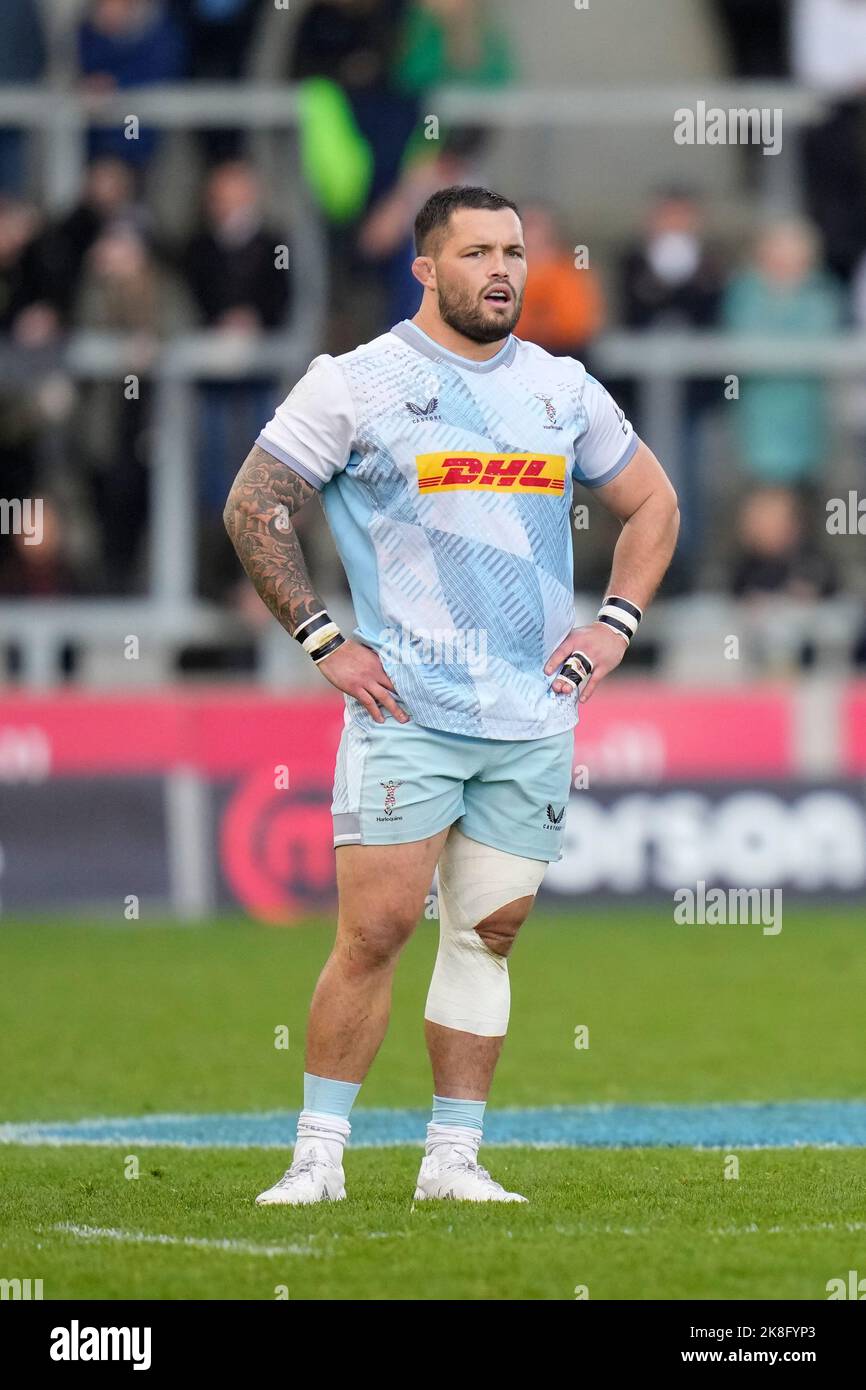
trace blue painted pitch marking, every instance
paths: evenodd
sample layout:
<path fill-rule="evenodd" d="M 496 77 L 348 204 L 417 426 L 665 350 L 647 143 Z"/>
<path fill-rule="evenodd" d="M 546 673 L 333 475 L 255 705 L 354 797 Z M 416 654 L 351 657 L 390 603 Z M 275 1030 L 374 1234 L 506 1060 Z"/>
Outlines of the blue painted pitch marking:
<path fill-rule="evenodd" d="M 694 1105 L 657 1104 L 564 1106 L 535 1109 L 494 1109 L 485 1116 L 484 1146 L 575 1147 L 636 1147 L 779 1148 L 809 1145 L 866 1147 L 866 1101 L 799 1101 L 795 1102 Z M 32 1145 L 68 1145 L 75 1144 L 286 1149 L 294 1143 L 297 1111 L 215 1114 L 173 1114 L 0 1125 L 0 1143 Z M 359 1108 L 352 1113 L 351 1148 L 423 1144 L 429 1110 Z"/>

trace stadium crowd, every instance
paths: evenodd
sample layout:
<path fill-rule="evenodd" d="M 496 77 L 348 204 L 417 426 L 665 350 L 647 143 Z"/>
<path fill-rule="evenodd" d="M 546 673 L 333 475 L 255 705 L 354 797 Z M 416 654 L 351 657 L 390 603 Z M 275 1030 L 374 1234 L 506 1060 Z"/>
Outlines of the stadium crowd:
<path fill-rule="evenodd" d="M 4 496 L 42 496 L 47 519 L 40 547 L 0 536 L 0 596 L 145 592 L 151 397 L 145 371 L 139 396 L 131 401 L 110 381 L 76 381 L 57 364 L 69 334 L 89 330 L 135 335 L 145 359 L 160 341 L 197 329 L 248 336 L 291 331 L 296 291 L 287 229 L 275 219 L 249 135 L 231 128 L 203 130 L 196 141 L 196 197 L 183 235 L 161 222 L 154 173 L 167 136 L 143 127 L 132 141 L 117 127 L 90 130 L 86 175 L 75 206 L 54 218 L 34 196 L 32 135 L 7 126 L 0 135 L 0 350 L 54 365 L 28 382 L 0 372 L 0 472 Z M 517 334 L 593 364 L 593 342 L 604 329 L 721 331 L 804 339 L 866 325 L 866 8 L 844 0 L 716 0 L 711 5 L 729 38 L 730 76 L 794 78 L 831 96 L 828 119 L 807 133 L 804 149 L 806 217 L 778 217 L 761 226 L 746 252 L 719 239 L 703 201 L 687 186 L 661 188 L 647 202 L 642 223 L 603 265 L 576 266 L 580 227 L 543 202 L 521 200 L 531 276 Z M 447 127 L 435 141 L 424 137 L 425 93 L 445 83 L 492 87 L 539 77 L 523 72 L 495 5 L 476 0 L 315 0 L 305 6 L 280 64 L 284 81 L 302 84 L 301 167 L 325 228 L 330 263 L 327 342 L 309 345 L 309 353 L 344 350 L 416 312 L 420 292 L 410 273 L 413 216 L 432 188 L 486 181 L 487 132 L 479 126 Z M 822 502 L 832 475 L 836 434 L 831 386 L 820 377 L 755 375 L 743 379 L 738 411 L 724 418 L 739 498 L 724 554 L 723 586 L 735 597 L 774 593 L 817 599 L 862 582 L 827 546 Z M 91 0 L 83 4 L 69 44 L 59 53 L 39 0 L 4 0 L 0 84 L 34 84 L 63 77 L 89 95 L 167 82 L 240 81 L 250 75 L 262 24 L 273 0 Z M 218 520 L 229 482 L 286 383 L 245 378 L 199 386 L 200 593 L 227 604 L 248 602 Z M 693 381 L 686 388 L 683 420 L 685 539 L 668 588 L 685 593 L 707 581 L 703 561 L 708 525 L 706 439 L 722 416 L 718 382 Z M 641 398 L 632 381 L 609 383 L 640 431 Z M 307 520 L 313 568 L 324 553 L 319 515 Z"/>

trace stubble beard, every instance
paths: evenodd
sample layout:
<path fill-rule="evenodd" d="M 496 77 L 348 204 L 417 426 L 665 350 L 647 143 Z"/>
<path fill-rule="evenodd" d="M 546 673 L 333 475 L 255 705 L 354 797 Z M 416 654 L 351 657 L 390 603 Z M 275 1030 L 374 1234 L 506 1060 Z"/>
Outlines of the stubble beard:
<path fill-rule="evenodd" d="M 512 331 L 520 315 L 523 295 L 514 298 L 509 316 L 495 317 L 485 312 L 483 301 L 472 298 L 468 291 L 451 289 L 440 284 L 438 288 L 438 307 L 440 316 L 444 322 L 471 341 L 482 344 L 488 344 L 504 338 Z"/>

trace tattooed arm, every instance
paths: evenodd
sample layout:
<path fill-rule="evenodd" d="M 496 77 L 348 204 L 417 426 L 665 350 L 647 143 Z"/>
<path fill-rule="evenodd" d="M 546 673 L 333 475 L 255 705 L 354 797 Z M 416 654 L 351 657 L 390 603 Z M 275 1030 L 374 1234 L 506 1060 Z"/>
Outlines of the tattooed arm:
<path fill-rule="evenodd" d="M 284 628 L 291 634 L 303 621 L 326 608 L 313 589 L 292 520 L 293 516 L 317 490 L 310 483 L 259 446 L 255 444 L 236 477 L 224 508 L 225 525 L 240 560 L 261 598 Z"/>
<path fill-rule="evenodd" d="M 293 633 L 304 620 L 326 609 L 311 582 L 292 519 L 295 513 L 317 491 L 310 483 L 255 444 L 234 480 L 224 511 L 224 522 L 239 559 L 263 601 L 288 633 Z M 337 650 L 317 664 L 323 675 L 337 688 L 359 700 L 378 722 L 385 722 L 378 705 L 382 705 L 402 723 L 409 719 L 393 700 L 396 692 L 374 649 L 347 639 Z"/>

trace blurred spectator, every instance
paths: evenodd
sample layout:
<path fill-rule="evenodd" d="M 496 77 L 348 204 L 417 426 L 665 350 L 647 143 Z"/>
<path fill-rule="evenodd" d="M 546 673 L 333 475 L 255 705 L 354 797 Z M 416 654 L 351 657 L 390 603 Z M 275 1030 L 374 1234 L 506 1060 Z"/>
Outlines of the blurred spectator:
<path fill-rule="evenodd" d="M 862 248 L 866 209 L 866 7 L 862 0 L 793 0 L 791 12 L 792 67 L 796 80 L 824 94 L 832 102 L 828 118 L 818 126 L 807 127 L 803 134 L 803 155 L 808 213 L 822 233 L 829 269 L 845 280 L 851 275 Z"/>
<path fill-rule="evenodd" d="M 28 544 L 23 534 L 0 536 L 0 599 L 48 599 L 79 596 L 83 591 L 74 563 L 68 539 L 69 531 L 60 508 L 52 498 L 41 496 L 41 538 L 38 544 Z M 0 644 L 0 680 L 19 676 L 23 665 L 21 647 L 15 640 Z M 78 665 L 78 648 L 70 642 L 60 642 L 58 654 L 58 668 L 65 678 L 75 677 Z"/>
<path fill-rule="evenodd" d="M 178 23 L 184 28 L 189 56 L 189 75 L 196 79 L 212 82 L 238 79 L 245 75 L 247 61 L 257 22 L 263 8 L 263 0 L 173 0 L 173 13 Z"/>
<path fill-rule="evenodd" d="M 87 15 L 78 30 L 78 54 L 83 90 L 96 96 L 122 89 L 178 80 L 185 73 L 185 56 L 182 35 L 161 0 L 90 0 Z M 124 127 L 92 128 L 89 138 L 90 156 L 109 154 L 143 167 L 154 153 L 158 137 L 154 130 L 140 127 L 135 138 L 127 138 Z"/>
<path fill-rule="evenodd" d="M 173 334 L 189 322 L 192 307 L 185 303 L 182 287 L 158 261 L 140 234 L 128 225 L 114 223 L 103 230 L 86 254 L 74 315 L 76 325 L 84 329 L 134 335 L 141 366 L 135 393 L 119 388 L 118 381 L 94 381 L 80 385 L 77 413 L 70 432 L 80 467 L 88 485 L 99 530 L 102 555 L 101 583 L 109 593 L 128 593 L 133 586 L 148 514 L 148 421 L 153 402 L 146 371 L 159 338 Z"/>
<path fill-rule="evenodd" d="M 264 330 L 276 330 L 285 324 L 292 296 L 290 270 L 277 265 L 286 238 L 265 224 L 258 177 L 252 167 L 238 160 L 218 166 L 207 178 L 204 197 L 204 225 L 189 243 L 182 263 L 202 320 L 208 327 L 247 338 L 254 337 Z M 267 378 L 205 382 L 202 386 L 200 498 L 204 514 L 201 575 L 206 592 L 215 585 L 215 556 L 225 544 L 221 515 L 230 482 L 260 429 L 273 412 L 274 382 Z"/>
<path fill-rule="evenodd" d="M 414 244 L 414 222 L 417 211 L 436 189 L 459 184 L 486 185 L 486 177 L 478 158 L 485 139 L 484 132 L 472 126 L 452 131 L 442 142 L 428 142 L 424 157 L 410 160 L 397 184 L 372 210 L 360 229 L 358 244 L 362 256 L 376 264 L 385 293 L 384 321 L 379 326 L 381 332 L 406 318 L 412 318 L 420 306 L 422 289 L 410 270 L 416 254 Z"/>
<path fill-rule="evenodd" d="M 277 268 L 277 245 L 286 245 L 284 237 L 264 224 L 259 181 L 253 167 L 242 161 L 231 161 L 217 167 L 208 177 L 205 193 L 205 224 L 189 243 L 184 259 L 186 277 L 206 325 L 249 332 L 277 327 L 285 321 L 290 301 L 290 281 L 288 269 Z"/>
<path fill-rule="evenodd" d="M 526 250 L 528 274 L 522 311 L 516 330 L 519 336 L 536 343 L 553 354 L 582 357 L 587 346 L 603 325 L 605 314 L 604 296 L 596 273 L 590 267 L 578 269 L 575 264 L 575 253 L 558 227 L 555 214 L 550 208 L 538 203 L 521 208 L 521 219 Z"/>
<path fill-rule="evenodd" d="M 851 305 L 854 322 L 862 330 L 866 330 L 866 251 L 863 251 L 856 266 L 851 289 Z"/>
<path fill-rule="evenodd" d="M 771 594 L 799 600 L 813 600 L 831 596 L 837 588 L 835 573 L 830 561 L 808 540 L 802 499 L 791 489 L 782 486 L 757 489 L 747 496 L 740 509 L 736 525 L 736 547 L 732 560 L 730 591 L 737 598 L 750 598 Z"/>
<path fill-rule="evenodd" d="M 359 132 L 369 144 L 373 157 L 373 171 L 367 194 L 367 205 L 371 205 L 395 183 L 406 144 L 418 118 L 417 98 L 398 89 L 391 74 L 399 31 L 398 25 L 407 0 L 314 0 L 301 18 L 290 63 L 290 77 L 294 82 L 314 77 L 330 79 L 346 91 Z"/>
<path fill-rule="evenodd" d="M 706 330 L 714 326 L 719 309 L 723 283 L 721 265 L 706 240 L 703 209 L 696 197 L 683 189 L 671 189 L 658 194 L 648 207 L 642 237 L 625 254 L 622 271 L 621 299 L 624 326 L 636 330 Z M 680 538 L 667 583 L 669 591 L 690 587 L 694 568 L 702 546 L 704 530 L 704 487 L 701 433 L 706 414 L 720 399 L 717 381 L 689 379 L 684 390 L 684 405 L 677 458 L 665 460 L 676 477 L 682 520 Z M 634 417 L 639 407 L 632 382 L 615 388 L 621 407 Z"/>
<path fill-rule="evenodd" d="M 697 199 L 684 190 L 673 189 L 659 194 L 649 207 L 642 238 L 626 254 L 623 265 L 623 317 L 626 326 L 636 329 L 686 328 L 706 328 L 712 326 L 717 313 L 722 283 L 721 269 L 705 242 L 703 211 Z"/>
<path fill-rule="evenodd" d="M 59 319 L 53 308 L 45 302 L 45 285 L 40 247 L 40 216 L 30 204 L 12 199 L 0 199 L 0 333 L 10 336 L 18 346 L 40 347 L 52 341 L 59 331 Z"/>
<path fill-rule="evenodd" d="M 38 297 L 40 289 L 34 256 L 38 219 L 35 209 L 23 202 L 4 197 L 0 202 L 0 330 L 5 334 L 14 333 L 16 323 L 21 312 Z"/>
<path fill-rule="evenodd" d="M 792 219 L 772 223 L 758 239 L 753 266 L 732 279 L 724 302 L 724 322 L 731 332 L 796 340 L 837 332 L 842 320 L 842 297 L 837 285 L 819 264 L 819 240 L 811 225 Z M 742 456 L 747 469 L 766 483 L 805 481 L 818 475 L 827 454 L 829 425 L 826 384 L 820 377 L 781 375 L 754 375 L 741 378 L 739 400 L 734 407 Z"/>
<path fill-rule="evenodd" d="M 844 410 L 845 418 L 851 430 L 856 449 L 861 461 L 866 460 L 866 382 L 859 373 L 844 384 L 843 390 Z M 853 326 L 862 332 L 866 332 L 866 250 L 863 251 L 855 270 L 851 288 L 850 303 Z"/>
<path fill-rule="evenodd" d="M 780 672 L 813 667 L 817 658 L 813 637 L 803 635 L 801 622 L 780 612 L 778 602 L 814 603 L 834 595 L 838 585 L 832 564 L 808 539 L 802 496 L 785 487 L 761 488 L 744 499 L 737 522 L 736 547 L 732 560 L 730 590 L 733 596 L 747 602 L 763 618 L 751 633 L 752 659 L 769 671 Z"/>
<path fill-rule="evenodd" d="M 38 246 L 45 297 L 65 323 L 68 319 L 79 291 L 84 260 L 93 243 L 109 227 L 123 225 L 143 232 L 149 229 L 151 218 L 149 212 L 137 198 L 135 170 L 117 157 L 107 156 L 93 161 L 87 169 L 80 202 L 68 215 L 43 235 Z"/>
<path fill-rule="evenodd" d="M 13 356 L 20 359 L 20 348 L 41 348 L 55 339 L 58 327 L 56 316 L 41 303 L 42 289 L 38 251 L 39 216 L 33 207 L 16 199 L 0 197 L 0 340 L 0 351 L 9 352 L 9 339 L 14 346 Z M 33 498 L 35 489 L 43 422 L 36 390 L 32 388 L 25 371 L 17 370 L 0 383 L 0 494 L 7 498 Z M 0 592 L 13 595 L 28 591 L 23 569 L 34 561 L 29 552 L 42 548 L 34 545 L 23 546 L 20 537 L 0 534 Z"/>
<path fill-rule="evenodd" d="M 795 76 L 806 85 L 832 96 L 860 95 L 866 85 L 866 14 L 861 0 L 793 0 L 791 11 L 791 34 L 792 56 Z"/>
<path fill-rule="evenodd" d="M 42 422 L 34 392 L 21 390 L 19 383 L 8 382 L 0 385 L 0 479 L 0 497 L 21 499 L 34 496 L 37 471 L 39 443 Z M 0 554 L 11 546 L 11 538 L 0 536 Z"/>
<path fill-rule="evenodd" d="M 46 59 L 45 37 L 39 7 L 35 0 L 4 0 L 2 15 L 2 41 L 0 45 L 0 85 L 36 85 L 42 76 Z M 27 136 L 24 131 L 4 126 L 0 131 L 0 193 L 21 195 L 25 182 L 25 155 Z"/>
<path fill-rule="evenodd" d="M 9 544 L 0 553 L 0 596 L 22 598 L 27 597 L 44 598 L 75 594 L 79 588 L 65 544 L 65 530 L 57 509 L 50 499 L 42 498 L 41 538 L 38 544 L 28 544 L 23 534 L 8 537 Z"/>
<path fill-rule="evenodd" d="M 724 24 L 733 62 L 733 70 L 736 76 L 746 78 L 781 78 L 788 75 L 788 0 L 714 0 L 714 6 Z"/>
<path fill-rule="evenodd" d="M 88 250 L 84 265 L 84 272 L 73 319 L 77 327 L 138 335 L 143 346 L 152 345 L 158 337 L 172 334 L 189 322 L 189 315 L 183 313 L 183 289 L 158 262 L 142 236 L 132 226 L 116 223 L 105 228 Z"/>
<path fill-rule="evenodd" d="M 498 86 L 511 81 L 516 73 L 508 35 L 495 17 L 493 8 L 481 0 L 411 0 L 402 28 L 394 70 L 395 81 L 400 90 L 416 94 L 420 100 L 427 91 L 440 85 L 465 83 L 474 86 Z M 428 131 L 419 125 L 410 144 L 409 158 L 423 158 L 423 148 L 428 142 Z M 440 129 L 437 138 L 447 138 L 447 132 Z"/>
<path fill-rule="evenodd" d="M 440 84 L 463 82 L 474 85 L 501 85 L 513 79 L 514 69 L 511 47 L 506 32 L 493 16 L 493 7 L 484 5 L 481 0 L 412 0 L 405 19 L 396 71 L 399 84 L 406 90 L 420 93 Z"/>
<path fill-rule="evenodd" d="M 330 78 L 346 88 L 381 87 L 385 85 L 397 38 L 397 24 L 407 0 L 315 0 L 304 12 L 296 32 L 290 72 L 292 80 L 299 81 L 315 75 Z"/>
<path fill-rule="evenodd" d="M 172 0 L 172 13 L 184 32 L 189 60 L 189 74 L 193 79 L 215 83 L 240 80 L 246 73 L 250 49 L 265 0 Z M 214 129 L 201 131 L 202 144 L 209 162 L 215 163 L 238 157 L 242 150 L 244 134 L 236 129 Z"/>

